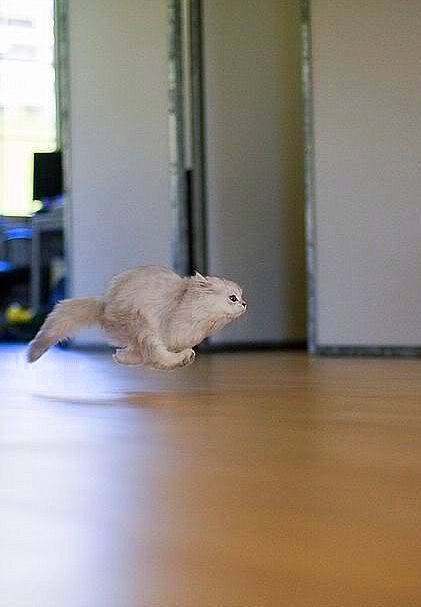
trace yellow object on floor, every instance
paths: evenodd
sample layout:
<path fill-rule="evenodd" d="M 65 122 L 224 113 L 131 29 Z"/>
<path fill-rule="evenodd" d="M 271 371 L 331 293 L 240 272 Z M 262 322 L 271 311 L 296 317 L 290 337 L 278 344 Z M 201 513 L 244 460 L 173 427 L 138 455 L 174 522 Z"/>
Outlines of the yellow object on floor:
<path fill-rule="evenodd" d="M 32 318 L 32 311 L 18 303 L 10 304 L 5 313 L 5 317 L 6 321 L 10 324 L 25 324 L 31 322 Z"/>

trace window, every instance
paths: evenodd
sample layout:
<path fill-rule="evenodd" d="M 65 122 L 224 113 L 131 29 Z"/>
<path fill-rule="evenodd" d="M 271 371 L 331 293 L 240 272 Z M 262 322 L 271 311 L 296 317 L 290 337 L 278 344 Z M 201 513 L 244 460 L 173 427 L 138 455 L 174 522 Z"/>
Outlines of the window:
<path fill-rule="evenodd" d="M 33 153 L 37 151 L 51 151 L 57 148 L 55 79 L 54 56 L 54 0 L 0 0 L 0 210 L 0 214 L 11 215 L 30 215 L 34 209 L 32 197 Z"/>

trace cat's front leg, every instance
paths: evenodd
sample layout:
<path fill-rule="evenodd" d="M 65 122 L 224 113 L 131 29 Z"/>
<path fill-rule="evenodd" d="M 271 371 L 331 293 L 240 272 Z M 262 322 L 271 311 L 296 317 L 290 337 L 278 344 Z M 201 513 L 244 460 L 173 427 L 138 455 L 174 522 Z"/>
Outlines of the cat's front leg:
<path fill-rule="evenodd" d="M 120 364 L 131 366 L 142 365 L 144 362 L 143 358 L 140 352 L 132 347 L 128 346 L 123 348 L 118 348 L 113 355 L 114 361 Z"/>
<path fill-rule="evenodd" d="M 195 352 L 191 349 L 187 349 L 177 353 L 171 352 L 166 349 L 164 345 L 163 347 L 156 348 L 153 354 L 145 363 L 146 365 L 159 370 L 165 370 L 170 371 L 187 366 L 193 363 L 195 359 Z"/>
<path fill-rule="evenodd" d="M 168 370 L 168 371 L 187 366 L 193 363 L 195 359 L 195 352 L 191 349 L 186 349 L 180 352 L 171 352 L 166 347 L 152 332 L 145 332 L 138 335 L 139 350 L 141 351 L 145 365 L 160 370 Z"/>
<path fill-rule="evenodd" d="M 192 349 L 186 349 L 179 353 L 180 354 L 182 355 L 182 362 L 180 366 L 182 366 L 182 367 L 191 365 L 195 360 L 196 354 L 194 350 Z"/>

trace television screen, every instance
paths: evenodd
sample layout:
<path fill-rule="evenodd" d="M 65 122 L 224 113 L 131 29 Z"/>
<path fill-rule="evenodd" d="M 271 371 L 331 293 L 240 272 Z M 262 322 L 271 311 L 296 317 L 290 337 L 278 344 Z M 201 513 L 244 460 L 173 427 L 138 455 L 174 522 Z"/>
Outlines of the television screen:
<path fill-rule="evenodd" d="M 62 156 L 61 151 L 55 151 L 46 153 L 34 153 L 33 195 L 33 199 L 42 201 L 46 199 L 55 197 L 63 194 L 63 185 Z"/>

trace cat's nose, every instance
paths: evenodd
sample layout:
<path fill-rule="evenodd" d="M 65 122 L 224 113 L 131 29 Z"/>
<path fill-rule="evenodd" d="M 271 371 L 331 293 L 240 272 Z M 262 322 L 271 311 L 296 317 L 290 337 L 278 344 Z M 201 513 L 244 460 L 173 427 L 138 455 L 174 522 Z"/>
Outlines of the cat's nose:
<path fill-rule="evenodd" d="M 244 300 L 242 303 L 242 305 L 246 311 L 247 308 L 247 304 Z"/>

